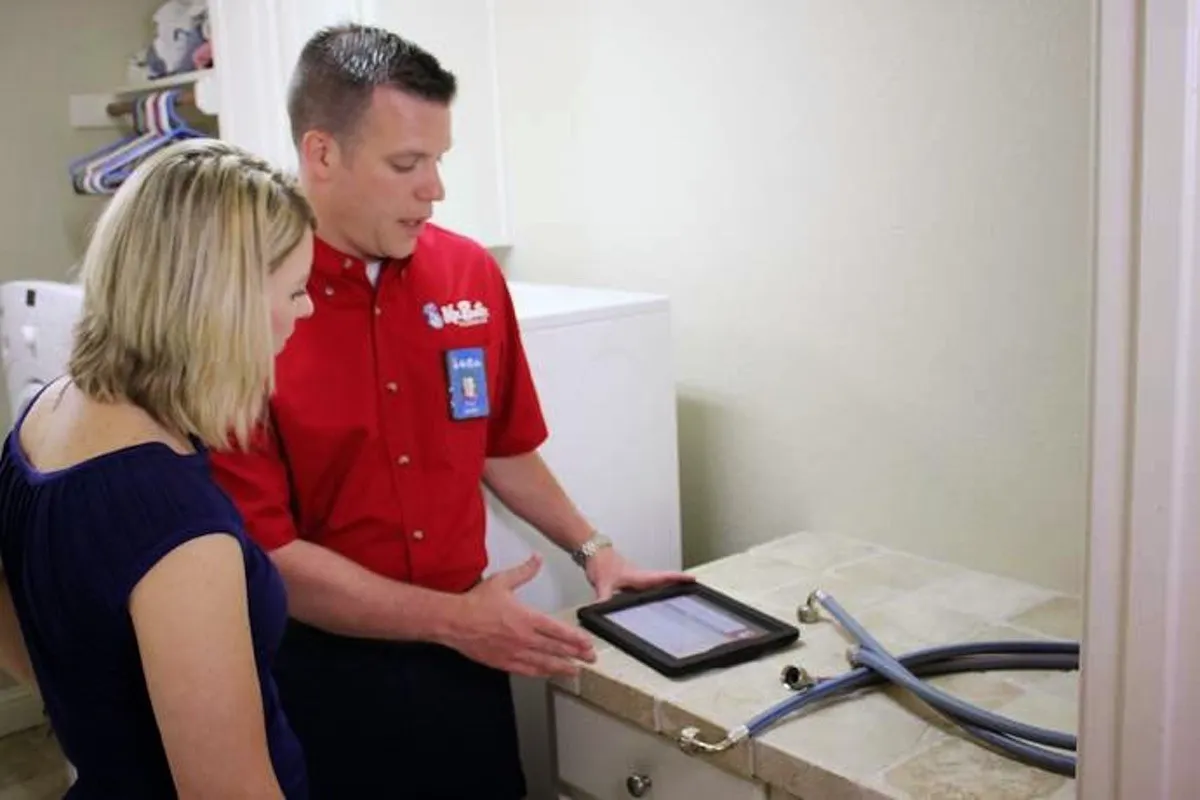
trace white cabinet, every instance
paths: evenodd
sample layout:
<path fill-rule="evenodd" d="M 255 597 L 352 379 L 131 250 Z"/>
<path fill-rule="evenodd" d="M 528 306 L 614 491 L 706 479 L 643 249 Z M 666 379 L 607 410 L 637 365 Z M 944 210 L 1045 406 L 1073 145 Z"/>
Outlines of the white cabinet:
<path fill-rule="evenodd" d="M 683 568 L 676 410 L 669 299 L 662 295 L 604 289 L 511 281 L 509 286 L 529 365 L 550 434 L 540 452 L 574 502 L 629 560 L 649 569 L 676 570 Z M 582 572 L 566 554 L 488 495 L 488 570 L 497 571 L 519 565 L 537 551 L 545 560 L 539 575 L 518 590 L 518 596 L 531 606 L 552 613 L 590 601 L 595 595 Z"/>
<path fill-rule="evenodd" d="M 509 285 L 533 377 L 551 436 L 540 452 L 577 505 L 634 562 L 652 569 L 676 570 L 682 567 L 675 384 L 672 363 L 669 301 L 663 296 L 584 287 L 566 287 L 513 281 Z M 582 571 L 566 555 L 489 495 L 487 546 L 490 573 L 515 566 L 537 551 L 545 559 L 539 575 L 518 590 L 519 599 L 540 611 L 555 612 L 590 601 L 595 596 Z M 513 683 L 523 761 L 531 800 L 553 798 L 552 744 L 545 681 L 514 677 Z"/>
<path fill-rule="evenodd" d="M 434 221 L 490 247 L 511 245 L 500 149 L 492 0 L 208 0 L 212 25 L 219 135 L 290 170 L 296 169 L 296 157 L 287 118 L 286 101 L 288 84 L 301 46 L 316 30 L 328 25 L 352 20 L 391 29 L 434 54 L 458 78 L 458 96 L 453 106 L 453 148 L 442 164 L 447 199 L 435 209 Z"/>
<path fill-rule="evenodd" d="M 560 791 L 571 797 L 617 800 L 632 797 L 644 797 L 656 800 L 767 800 L 766 789 L 760 784 L 731 774 L 686 754 L 671 742 L 631 726 L 591 707 L 573 697 L 555 691 L 553 698 Z"/>

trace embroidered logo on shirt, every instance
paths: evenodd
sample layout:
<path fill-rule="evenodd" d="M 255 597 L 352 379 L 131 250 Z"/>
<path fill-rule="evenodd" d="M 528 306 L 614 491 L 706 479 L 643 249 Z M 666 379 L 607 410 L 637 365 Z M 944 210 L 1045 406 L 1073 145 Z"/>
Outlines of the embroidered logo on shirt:
<path fill-rule="evenodd" d="M 445 324 L 438 307 L 435 303 L 430 302 L 425 304 L 422 309 L 424 315 L 429 326 L 434 329 L 439 329 L 443 328 Z"/>
<path fill-rule="evenodd" d="M 445 304 L 440 307 L 431 302 L 424 305 L 422 310 L 430 327 L 440 329 L 447 325 L 455 325 L 461 327 L 469 327 L 487 323 L 490 318 L 490 312 L 486 305 L 479 301 L 460 300 L 456 303 Z"/>

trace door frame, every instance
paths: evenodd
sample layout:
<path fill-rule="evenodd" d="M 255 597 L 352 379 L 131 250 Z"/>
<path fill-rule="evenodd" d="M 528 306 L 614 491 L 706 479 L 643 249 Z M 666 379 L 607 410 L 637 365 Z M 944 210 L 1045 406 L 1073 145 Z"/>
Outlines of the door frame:
<path fill-rule="evenodd" d="M 1081 694 L 1079 796 L 1092 799 L 1200 797 L 1200 762 L 1191 751 L 1200 739 L 1200 687 L 1188 667 L 1200 662 L 1200 634 L 1189 609 L 1200 610 L 1200 224 L 1200 105 L 1197 94 L 1200 71 L 1200 0 L 1098 0 L 1095 6 L 1094 237 L 1093 394 L 1087 589 Z"/>

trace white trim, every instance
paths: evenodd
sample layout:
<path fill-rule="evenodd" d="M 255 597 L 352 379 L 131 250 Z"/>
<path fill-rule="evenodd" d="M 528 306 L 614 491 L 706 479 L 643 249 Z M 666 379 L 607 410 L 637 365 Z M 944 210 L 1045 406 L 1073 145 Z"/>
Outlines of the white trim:
<path fill-rule="evenodd" d="M 1148 741 L 1140 724 L 1162 726 L 1162 751 L 1145 758 L 1147 771 L 1162 764 L 1162 781 L 1145 785 L 1161 789 L 1165 797 L 1200 797 L 1200 761 L 1196 757 L 1196 745 L 1200 740 L 1200 692 L 1194 671 L 1200 657 L 1200 634 L 1194 620 L 1200 605 L 1200 298 L 1200 99 L 1197 94 L 1200 71 L 1200 0 L 1151 3 L 1146 11 L 1150 47 L 1146 67 L 1147 124 L 1144 151 L 1146 159 L 1156 158 L 1158 171 L 1145 168 L 1144 231 L 1162 223 L 1164 233 L 1161 251 L 1149 252 L 1143 239 L 1141 306 L 1147 359 L 1162 359 L 1149 381 L 1164 395 L 1160 408 L 1138 408 L 1138 417 L 1160 413 L 1146 424 L 1156 438 L 1144 457 L 1136 451 L 1133 531 L 1141 532 L 1143 518 L 1151 530 L 1161 528 L 1163 547 L 1161 571 L 1166 579 L 1165 587 L 1153 584 L 1154 573 L 1131 572 L 1133 588 L 1164 597 L 1162 630 L 1150 627 L 1146 633 L 1157 636 L 1164 656 L 1145 665 L 1146 679 L 1162 673 L 1162 691 L 1151 696 L 1160 703 L 1144 715 L 1135 695 L 1126 689 L 1125 747 L 1144 748 Z M 1146 656 L 1137 635 L 1143 627 L 1130 625 L 1127 655 L 1131 667 Z M 1138 790 L 1141 774 L 1134 772 L 1131 779 L 1122 774 L 1122 785 Z M 1153 488 L 1143 498 L 1137 490 L 1143 477 Z M 1131 684 L 1140 688 L 1145 681 L 1130 668 Z M 1131 553 L 1141 553 L 1140 541 Z"/>
<path fill-rule="evenodd" d="M 1200 59 L 1200 0 L 1117 0 L 1097 4 L 1099 90 L 1096 229 L 1096 294 L 1092 469 L 1088 593 L 1083 674 L 1079 796 L 1094 799 L 1200 797 L 1200 760 L 1194 757 L 1194 743 L 1200 740 L 1200 690 L 1189 668 L 1200 660 L 1200 635 L 1189 612 L 1200 607 L 1200 332 L 1197 198 L 1200 188 L 1197 70 Z"/>
<path fill-rule="evenodd" d="M 45 721 L 43 713 L 43 703 L 36 694 L 23 687 L 14 687 L 0 691 L 0 737 L 2 737 L 40 725 Z"/>
<path fill-rule="evenodd" d="M 511 183 L 506 176 L 506 165 L 505 142 L 503 136 L 503 110 L 500 69 L 499 64 L 497 17 L 494 0 L 486 0 L 485 5 L 487 20 L 491 74 L 492 108 L 494 137 L 493 142 L 496 167 L 494 190 L 497 198 L 498 225 L 494 233 L 498 240 L 487 243 L 488 248 L 511 248 L 515 239 L 513 215 L 511 209 Z"/>
<path fill-rule="evenodd" d="M 1117 772 L 1117 720 L 1119 713 L 1120 654 L 1123 599 L 1119 591 L 1125 546 L 1128 442 L 1127 416 L 1130 405 L 1130 349 L 1133 279 L 1135 116 L 1138 36 L 1136 3 L 1130 2 L 1096 3 L 1096 112 L 1093 117 L 1095 157 L 1094 258 L 1093 363 L 1091 373 L 1093 403 L 1090 414 L 1092 428 L 1087 593 L 1082 655 L 1078 787 L 1080 797 L 1113 798 Z"/>

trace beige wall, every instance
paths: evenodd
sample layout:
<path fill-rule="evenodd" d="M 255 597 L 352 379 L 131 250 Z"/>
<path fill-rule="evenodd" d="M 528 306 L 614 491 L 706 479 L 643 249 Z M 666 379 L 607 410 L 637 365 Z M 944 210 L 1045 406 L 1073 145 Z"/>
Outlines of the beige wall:
<path fill-rule="evenodd" d="M 515 278 L 663 291 L 673 298 L 687 558 L 694 562 L 801 528 L 836 530 L 1067 589 L 1080 588 L 1084 545 L 1089 279 L 1090 3 L 1086 0 L 969 3 L 770 0 L 507 0 L 497 5 L 502 112 L 517 242 L 506 263 Z"/>
<path fill-rule="evenodd" d="M 105 202 L 100 198 L 74 196 L 67 172 L 68 162 L 108 143 L 117 131 L 76 131 L 68 125 L 67 104 L 70 93 L 100 91 L 125 83 L 126 59 L 150 40 L 152 14 L 162 0 L 44 0 L 38 3 L 12 3 L 0 27 L 0 98 L 6 107 L 0 123 L 0 141 L 6 154 L 5 179 L 0 184 L 0 241 L 4 242 L 0 270 L 0 280 L 34 276 L 55 279 L 63 278 L 85 247 L 87 228 Z"/>

